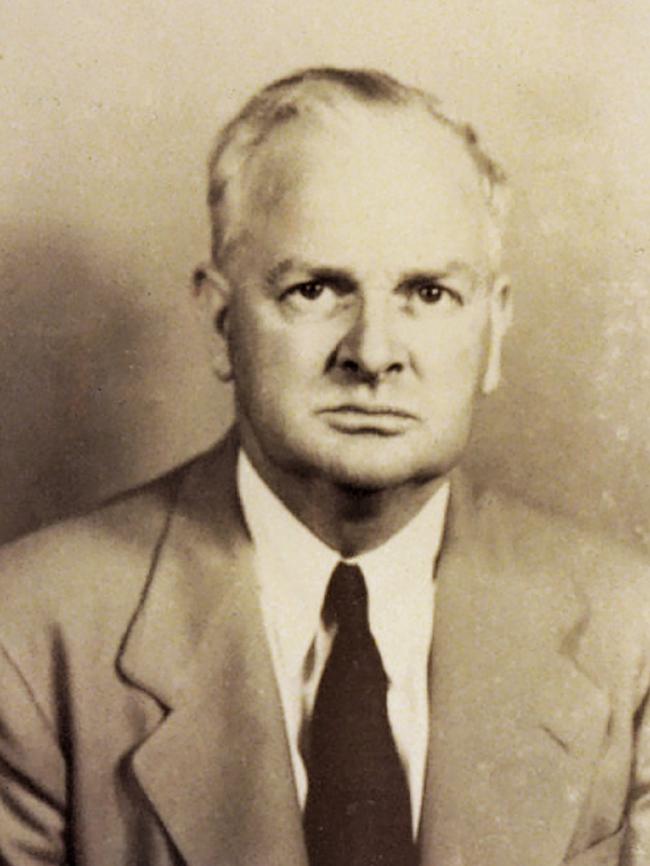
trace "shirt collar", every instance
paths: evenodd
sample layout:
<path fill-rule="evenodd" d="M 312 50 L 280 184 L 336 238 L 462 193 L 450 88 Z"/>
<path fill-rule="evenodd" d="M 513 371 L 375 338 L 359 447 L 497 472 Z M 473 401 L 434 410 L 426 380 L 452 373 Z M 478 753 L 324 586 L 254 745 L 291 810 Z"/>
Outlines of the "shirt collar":
<path fill-rule="evenodd" d="M 243 511 L 255 548 L 257 579 L 261 594 L 264 617 L 275 633 L 284 668 L 293 674 L 298 674 L 319 625 L 323 600 L 330 577 L 341 555 L 318 538 L 297 519 L 259 476 L 244 451 L 240 449 L 237 467 L 237 483 Z M 422 616 L 422 604 L 431 598 L 434 567 L 440 547 L 449 492 L 449 483 L 445 482 L 411 521 L 382 545 L 351 560 L 362 569 L 368 587 L 370 624 L 389 676 L 408 663 L 409 648 L 431 638 L 431 616 Z"/>
<path fill-rule="evenodd" d="M 378 646 L 389 682 L 407 681 L 411 672 L 419 668 L 421 661 L 428 658 L 433 626 L 434 572 L 442 538 L 450 485 L 446 480 L 409 523 L 379 547 L 361 555 L 355 560 L 364 574 L 368 588 L 370 628 Z"/>
<path fill-rule="evenodd" d="M 263 615 L 268 628 L 274 633 L 283 668 L 291 675 L 298 675 L 319 624 L 322 604 L 331 573 L 340 559 L 339 554 L 320 540 L 300 522 L 259 476 L 244 451 L 240 448 L 237 467 L 237 483 L 244 516 L 254 543 L 257 580 L 261 595 Z"/>

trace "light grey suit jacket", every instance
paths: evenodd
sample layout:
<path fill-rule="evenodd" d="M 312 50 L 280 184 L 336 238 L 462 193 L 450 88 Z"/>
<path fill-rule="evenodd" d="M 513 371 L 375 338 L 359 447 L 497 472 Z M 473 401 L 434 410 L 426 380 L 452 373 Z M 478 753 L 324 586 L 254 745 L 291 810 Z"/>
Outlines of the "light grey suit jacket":
<path fill-rule="evenodd" d="M 252 552 L 237 500 L 234 468 L 235 445 L 231 436 L 221 447 L 176 472 L 85 517 L 60 524 L 10 545 L 0 556 L 0 861 L 16 866 L 66 862 L 91 866 L 306 866 L 301 823 L 278 693 L 253 582 Z M 431 707 L 429 755 L 420 832 L 422 866 L 589 866 L 650 864 L 650 721 L 645 717 L 650 679 L 650 572 L 635 557 L 526 507 L 489 494 L 476 499 L 462 475 L 452 477 L 451 511 L 436 572 L 438 582 L 430 683 Z"/>

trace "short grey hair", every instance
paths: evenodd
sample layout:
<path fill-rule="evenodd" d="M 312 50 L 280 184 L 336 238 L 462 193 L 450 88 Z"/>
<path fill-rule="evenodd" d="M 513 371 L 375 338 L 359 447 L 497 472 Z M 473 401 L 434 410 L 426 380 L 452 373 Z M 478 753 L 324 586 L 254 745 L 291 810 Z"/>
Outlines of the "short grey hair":
<path fill-rule="evenodd" d="M 233 229 L 233 186 L 241 174 L 243 168 L 256 154 L 276 129 L 301 118 L 323 114 L 345 101 L 372 107 L 422 107 L 435 122 L 448 129 L 462 141 L 481 178 L 483 192 L 491 219 L 490 255 L 493 261 L 500 259 L 503 225 L 507 208 L 506 178 L 502 169 L 483 148 L 473 127 L 443 112 L 438 99 L 424 90 L 403 84 L 385 73 L 375 70 L 320 67 L 305 69 L 271 83 L 255 94 L 217 136 L 208 164 L 209 174 L 208 206 L 210 211 L 212 230 L 212 257 L 216 265 L 222 263 L 236 238 Z"/>

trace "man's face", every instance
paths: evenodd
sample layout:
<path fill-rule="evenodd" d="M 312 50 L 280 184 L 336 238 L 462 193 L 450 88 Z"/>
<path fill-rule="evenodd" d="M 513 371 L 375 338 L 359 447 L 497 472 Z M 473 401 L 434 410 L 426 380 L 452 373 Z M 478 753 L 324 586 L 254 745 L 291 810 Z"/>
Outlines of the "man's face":
<path fill-rule="evenodd" d="M 506 311 L 505 292 L 494 291 L 487 250 L 487 212 L 476 169 L 458 139 L 416 111 L 358 111 L 353 118 L 314 132 L 297 123 L 279 133 L 244 178 L 243 235 L 224 268 L 226 309 L 225 326 L 242 441 L 254 460 L 282 471 L 368 489 L 383 489 L 440 476 L 457 461 L 467 441 L 474 402 L 482 384 L 491 348 L 494 361 Z"/>

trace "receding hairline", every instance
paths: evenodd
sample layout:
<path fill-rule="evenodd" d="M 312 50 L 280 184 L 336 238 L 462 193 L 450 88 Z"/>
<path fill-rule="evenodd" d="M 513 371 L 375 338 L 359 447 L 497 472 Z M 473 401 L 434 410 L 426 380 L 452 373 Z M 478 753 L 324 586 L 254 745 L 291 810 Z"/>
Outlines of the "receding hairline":
<path fill-rule="evenodd" d="M 233 239 L 227 231 L 235 222 L 234 210 L 242 214 L 241 202 L 233 201 L 243 169 L 269 141 L 277 130 L 287 125 L 311 119 L 322 123 L 325 117 L 345 105 L 369 109 L 420 110 L 439 126 L 448 131 L 463 145 L 481 180 L 487 205 L 495 222 L 501 223 L 504 207 L 501 192 L 505 184 L 505 176 L 501 168 L 483 149 L 473 128 L 442 111 L 438 99 L 425 91 L 403 83 L 383 72 L 367 69 L 346 69 L 331 67 L 319 67 L 301 70 L 271 83 L 252 96 L 239 112 L 218 134 L 209 159 L 209 185 L 208 200 L 212 221 L 212 250 L 215 263 L 224 256 Z"/>

